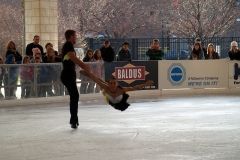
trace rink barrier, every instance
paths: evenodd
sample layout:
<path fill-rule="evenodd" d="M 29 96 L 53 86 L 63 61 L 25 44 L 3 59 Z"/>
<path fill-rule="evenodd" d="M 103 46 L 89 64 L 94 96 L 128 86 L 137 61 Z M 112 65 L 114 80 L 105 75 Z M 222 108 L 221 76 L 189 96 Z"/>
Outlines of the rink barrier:
<path fill-rule="evenodd" d="M 130 92 L 131 99 L 150 98 L 160 98 L 164 96 L 174 95 L 179 96 L 191 95 L 222 94 L 240 94 L 240 61 L 231 61 L 227 59 L 221 59 L 219 60 L 181 60 L 143 61 L 121 62 L 115 62 L 106 64 L 98 63 L 88 63 L 98 76 L 108 79 L 110 75 L 116 76 L 116 73 L 120 74 L 120 84 L 124 86 L 131 86 L 142 83 L 146 80 L 154 80 L 154 85 L 148 87 L 143 90 L 139 91 Z M 54 80 L 55 83 L 51 80 L 47 82 L 40 81 L 39 77 L 39 68 L 52 68 L 56 73 L 52 75 L 48 72 L 47 77 L 55 75 L 59 76 L 62 69 L 62 63 L 47 64 L 32 64 L 28 66 L 33 67 L 33 82 L 30 84 L 35 95 L 31 95 L 30 98 L 21 98 L 21 91 L 22 85 L 20 76 L 18 76 L 18 80 L 16 85 L 3 86 L 6 84 L 10 84 L 5 81 L 2 85 L 1 90 L 4 96 L 4 89 L 8 87 L 17 87 L 17 99 L 1 99 L 0 106 L 13 105 L 23 105 L 26 103 L 30 104 L 47 103 L 59 102 L 64 103 L 68 103 L 68 98 L 66 90 L 61 83 L 59 78 Z M 102 95 L 99 93 L 95 93 L 96 87 L 94 85 L 94 91 L 83 94 L 81 92 L 80 101 L 87 101 L 102 100 Z M 53 87 L 52 91 L 54 92 L 58 91 L 57 95 L 51 96 L 47 93 L 41 98 L 36 95 L 37 91 L 41 86 L 48 87 Z M 91 81 L 79 74 L 77 76 L 77 85 L 79 89 L 83 83 L 87 83 L 89 85 Z M 4 68 L 9 73 L 11 66 L 12 67 L 18 68 L 19 75 L 22 67 L 27 65 L 5 65 L 0 65 L 0 68 Z M 58 86 L 55 91 L 54 85 Z M 9 74 L 7 79 L 10 79 Z"/>

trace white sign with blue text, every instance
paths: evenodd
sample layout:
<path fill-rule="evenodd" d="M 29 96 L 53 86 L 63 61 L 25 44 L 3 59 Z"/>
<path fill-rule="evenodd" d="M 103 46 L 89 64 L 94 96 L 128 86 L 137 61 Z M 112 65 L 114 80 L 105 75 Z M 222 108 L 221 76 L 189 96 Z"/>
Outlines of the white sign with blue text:
<path fill-rule="evenodd" d="M 228 86 L 228 61 L 226 60 L 184 60 L 180 61 L 159 61 L 159 88 L 164 89 L 170 89 L 191 88 L 227 88 Z"/>

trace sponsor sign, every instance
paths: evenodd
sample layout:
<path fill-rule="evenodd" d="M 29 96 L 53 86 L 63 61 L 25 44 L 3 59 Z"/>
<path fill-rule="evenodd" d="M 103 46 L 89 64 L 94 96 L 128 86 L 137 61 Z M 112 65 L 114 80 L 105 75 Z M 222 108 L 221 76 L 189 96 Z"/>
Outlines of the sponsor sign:
<path fill-rule="evenodd" d="M 119 62 L 105 63 L 105 80 L 107 80 L 111 78 L 111 77 L 115 77 L 119 83 L 121 87 L 126 87 L 133 86 L 144 83 L 147 80 L 151 80 L 155 83 L 151 86 L 146 87 L 145 89 L 158 89 L 158 62 L 156 61 L 134 61 L 130 62 Z"/>
<path fill-rule="evenodd" d="M 183 61 L 160 61 L 159 64 L 159 84 L 161 89 L 170 89 L 191 88 L 227 88 L 228 84 L 228 75 L 227 77 L 228 70 L 227 61 L 225 60 L 187 60 Z"/>
<path fill-rule="evenodd" d="M 240 62 L 236 61 L 230 61 L 229 64 L 229 88 L 239 88 L 240 86 Z"/>

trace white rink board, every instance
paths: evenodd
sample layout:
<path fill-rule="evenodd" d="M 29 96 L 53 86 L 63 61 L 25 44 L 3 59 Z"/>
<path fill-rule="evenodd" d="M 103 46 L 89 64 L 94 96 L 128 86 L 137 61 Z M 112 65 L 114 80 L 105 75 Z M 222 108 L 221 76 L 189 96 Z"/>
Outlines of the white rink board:
<path fill-rule="evenodd" d="M 229 88 L 240 88 L 240 62 L 238 61 L 231 61 L 227 64 L 229 64 L 229 74 L 228 72 L 229 76 Z"/>
<path fill-rule="evenodd" d="M 228 60 L 184 60 L 180 61 L 159 61 L 159 72 L 158 76 L 159 80 L 159 88 L 162 89 L 172 89 L 193 88 L 197 88 L 201 89 L 206 88 L 228 88 Z"/>

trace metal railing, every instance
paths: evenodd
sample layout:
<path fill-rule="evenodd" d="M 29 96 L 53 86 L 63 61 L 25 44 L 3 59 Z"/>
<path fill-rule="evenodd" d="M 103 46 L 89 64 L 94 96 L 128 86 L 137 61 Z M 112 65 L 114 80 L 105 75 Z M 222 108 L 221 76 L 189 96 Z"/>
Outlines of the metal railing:
<path fill-rule="evenodd" d="M 39 97 L 63 96 L 68 94 L 60 79 L 62 68 L 62 63 L 41 63 L 39 64 L 0 64 L 0 100 L 11 99 L 19 99 Z M 81 68 L 77 69 L 77 85 L 79 89 L 80 94 L 91 94 L 100 92 L 99 87 L 92 81 L 79 73 L 80 69 Z M 91 69 L 93 69 L 95 74 L 100 77 L 104 78 L 104 74 L 103 63 L 88 63 Z"/>
<path fill-rule="evenodd" d="M 189 59 L 193 43 L 194 43 L 194 38 L 159 38 L 161 47 L 165 54 L 164 59 L 169 60 L 182 60 Z M 148 58 L 146 55 L 146 51 L 147 51 L 153 39 L 153 38 L 131 38 L 126 39 L 109 39 L 111 43 L 111 45 L 114 49 L 116 54 L 117 53 L 121 47 L 122 43 L 126 41 L 129 42 L 130 46 L 129 45 L 131 52 L 133 61 L 134 60 L 147 60 Z M 228 57 L 228 52 L 230 48 L 230 44 L 233 40 L 234 41 L 240 42 L 240 37 L 217 37 L 213 38 L 207 38 L 202 41 L 204 47 L 208 47 L 206 46 L 210 43 L 213 43 L 215 45 L 216 49 L 222 59 Z M 94 49 L 100 49 L 104 41 L 104 39 L 87 39 L 88 48 Z"/>

